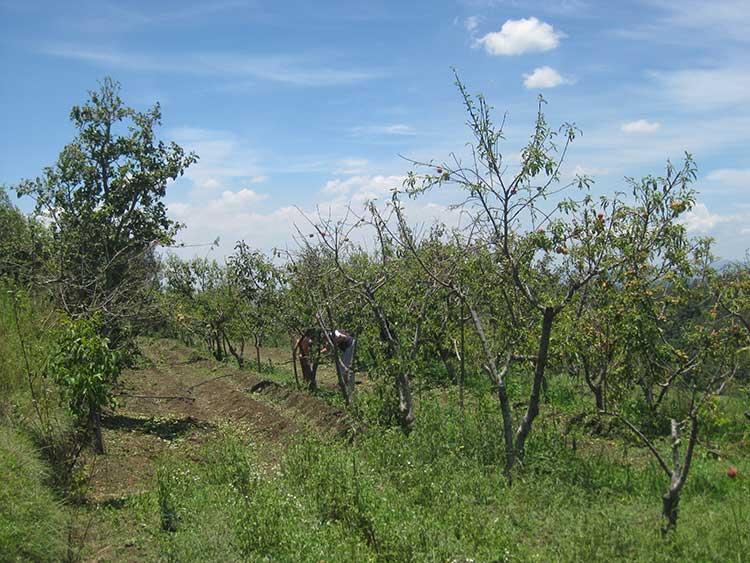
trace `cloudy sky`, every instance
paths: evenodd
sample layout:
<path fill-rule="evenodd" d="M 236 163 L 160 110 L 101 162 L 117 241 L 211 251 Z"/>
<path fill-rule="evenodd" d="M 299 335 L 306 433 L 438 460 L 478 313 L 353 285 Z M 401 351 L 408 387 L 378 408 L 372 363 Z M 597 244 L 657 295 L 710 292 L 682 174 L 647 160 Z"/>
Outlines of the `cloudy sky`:
<path fill-rule="evenodd" d="M 300 217 L 296 208 L 334 210 L 386 196 L 410 168 L 404 158 L 445 160 L 451 151 L 462 151 L 469 135 L 450 67 L 455 67 L 471 91 L 484 93 L 499 112 L 508 112 L 507 154 L 516 154 L 531 132 L 538 93 L 548 99 L 548 118 L 553 124 L 574 121 L 584 132 L 569 155 L 568 172 L 584 171 L 595 178 L 597 191 L 624 189 L 624 177 L 661 173 L 668 158 L 678 162 L 686 150 L 693 154 L 699 166 L 699 202 L 687 221 L 692 233 L 715 236 L 717 253 L 724 258 L 740 258 L 750 245 L 750 19 L 747 0 L 636 0 L 616 2 L 589 0 L 477 0 L 386 2 L 351 0 L 337 2 L 230 0 L 36 2 L 32 0 L 0 0 L 0 184 L 12 185 L 20 179 L 37 175 L 73 136 L 67 113 L 103 77 L 109 75 L 122 82 L 124 102 L 143 110 L 158 99 L 164 111 L 163 136 L 197 152 L 201 161 L 168 190 L 169 213 L 189 226 L 180 236 L 185 243 L 198 244 L 221 238 L 223 253 L 241 238 L 264 250 L 286 243 Z M 411 215 L 421 221 L 445 214 L 446 197 L 411 205 Z"/>

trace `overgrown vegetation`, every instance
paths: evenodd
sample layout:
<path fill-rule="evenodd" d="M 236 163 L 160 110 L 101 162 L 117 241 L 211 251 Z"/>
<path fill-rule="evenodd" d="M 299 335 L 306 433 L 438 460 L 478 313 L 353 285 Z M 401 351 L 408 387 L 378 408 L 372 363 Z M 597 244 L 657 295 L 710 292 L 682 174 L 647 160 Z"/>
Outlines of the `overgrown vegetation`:
<path fill-rule="evenodd" d="M 505 159 L 503 124 L 494 124 L 492 107 L 458 83 L 474 142 L 466 160 L 418 162 L 387 204 L 349 210 L 345 217 L 304 217 L 292 250 L 267 255 L 241 240 L 224 262 L 209 257 L 184 259 L 155 249 L 172 243 L 180 227 L 168 218 L 162 199 L 168 185 L 198 158 L 158 139 L 159 107 L 141 113 L 122 104 L 117 83 L 107 80 L 70 114 L 78 134 L 40 178 L 16 185 L 16 193 L 37 199 L 35 213 L 27 217 L 0 191 L 0 450 L 0 477 L 23 491 L 18 498 L 0 494 L 0 552 L 7 560 L 82 558 L 91 523 L 134 522 L 150 557 L 174 560 L 682 560 L 743 560 L 747 552 L 750 427 L 750 262 L 715 268 L 710 241 L 688 237 L 682 220 L 695 201 L 696 168 L 689 154 L 679 167 L 668 162 L 664 174 L 626 182 L 627 192 L 597 196 L 591 178 L 564 179 L 563 163 L 579 132 L 571 124 L 555 130 L 546 120 L 541 98 L 533 131 L 516 164 Z M 346 441 L 302 431 L 269 458 L 259 435 L 265 429 L 200 424 L 190 415 L 179 420 L 213 434 L 209 444 L 188 450 L 172 432 L 154 438 L 169 443 L 144 490 L 133 491 L 100 511 L 91 495 L 96 459 L 106 459 L 103 429 L 138 431 L 143 419 L 112 416 L 117 393 L 143 400 L 196 402 L 200 386 L 253 371 L 281 382 L 297 401 L 337 407 L 357 422 Z M 168 396 L 127 394 L 118 382 L 124 365 L 139 370 L 138 336 L 175 337 L 191 348 L 207 378 Z M 437 190 L 452 195 L 466 218 L 463 229 L 437 224 L 420 233 L 410 224 L 404 201 Z M 330 334 L 340 328 L 356 336 L 355 378 L 338 368 L 336 380 L 319 383 L 318 365 L 340 362 Z M 260 354 L 271 345 L 286 359 L 269 369 Z M 222 362 L 238 369 L 212 376 Z"/>

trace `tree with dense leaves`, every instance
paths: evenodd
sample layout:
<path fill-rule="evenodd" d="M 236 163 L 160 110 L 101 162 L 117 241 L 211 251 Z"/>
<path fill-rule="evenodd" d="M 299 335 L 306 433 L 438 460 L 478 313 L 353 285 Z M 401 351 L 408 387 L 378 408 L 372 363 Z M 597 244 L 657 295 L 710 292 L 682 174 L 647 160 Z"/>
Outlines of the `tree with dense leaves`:
<path fill-rule="evenodd" d="M 42 223 L 32 217 L 26 216 L 22 211 L 12 204 L 5 190 L 0 186 L 0 277 L 8 277 L 19 283 L 26 284 L 33 283 L 39 276 L 49 256 L 50 249 L 49 232 Z"/>
<path fill-rule="evenodd" d="M 161 123 L 161 110 L 158 104 L 143 112 L 125 106 L 120 96 L 120 84 L 106 77 L 84 105 L 72 107 L 70 118 L 77 131 L 74 140 L 64 147 L 54 165 L 46 168 L 39 178 L 23 181 L 16 187 L 17 193 L 35 198 L 37 214 L 49 222 L 54 242 L 54 259 L 50 261 L 51 275 L 47 285 L 54 288 L 60 304 L 72 317 L 100 314 L 103 320 L 102 328 L 115 346 L 121 345 L 129 332 L 143 317 L 143 295 L 152 285 L 154 278 L 153 250 L 157 246 L 171 243 L 180 226 L 168 217 L 163 199 L 169 182 L 179 177 L 198 157 L 186 152 L 174 142 L 167 143 L 157 138 L 156 129 Z"/>
<path fill-rule="evenodd" d="M 120 355 L 110 349 L 108 338 L 101 336 L 98 317 L 92 320 L 80 319 L 73 321 L 69 320 L 65 322 L 58 340 L 57 351 L 51 362 L 51 371 L 61 390 L 71 412 L 81 425 L 87 425 L 96 453 L 105 454 L 101 425 L 102 408 L 115 406 L 114 387 L 120 372 Z"/>
<path fill-rule="evenodd" d="M 262 368 L 260 350 L 263 340 L 275 326 L 277 312 L 280 308 L 279 293 L 282 281 L 280 272 L 275 266 L 261 251 L 253 250 L 242 240 L 235 245 L 235 252 L 227 258 L 227 281 L 231 295 L 235 298 L 236 310 L 234 317 L 236 321 L 232 326 L 232 332 L 240 341 L 240 350 L 235 349 L 231 342 L 232 338 L 227 339 L 231 353 L 242 367 L 244 361 L 242 354 L 246 335 L 252 335 L 256 356 L 256 366 L 259 372 Z"/>

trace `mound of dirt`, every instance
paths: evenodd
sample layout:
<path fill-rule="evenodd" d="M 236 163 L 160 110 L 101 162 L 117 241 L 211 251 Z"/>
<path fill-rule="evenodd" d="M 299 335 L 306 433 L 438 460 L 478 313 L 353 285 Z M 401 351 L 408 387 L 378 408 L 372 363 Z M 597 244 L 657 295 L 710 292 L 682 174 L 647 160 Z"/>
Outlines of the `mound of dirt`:
<path fill-rule="evenodd" d="M 315 429 L 325 434 L 343 437 L 355 433 L 359 430 L 354 422 L 345 411 L 331 407 L 320 398 L 287 387 L 270 380 L 262 380 L 249 388 L 251 393 L 260 395 L 269 399 L 275 403 L 293 411 L 299 417 L 305 420 Z"/>
<path fill-rule="evenodd" d="M 351 432 L 352 424 L 346 413 L 329 405 L 322 399 L 255 376 L 252 372 L 238 370 L 204 357 L 174 340 L 156 340 L 145 347 L 144 354 L 149 361 L 149 368 L 126 370 L 122 375 L 118 410 L 103 417 L 104 440 L 108 453 L 95 459 L 92 478 L 94 500 L 99 501 L 125 496 L 141 491 L 152 483 L 156 459 L 171 450 L 192 459 L 220 424 L 229 424 L 246 430 L 250 439 L 267 447 L 278 456 L 291 437 L 310 432 L 326 436 L 344 436 Z"/>

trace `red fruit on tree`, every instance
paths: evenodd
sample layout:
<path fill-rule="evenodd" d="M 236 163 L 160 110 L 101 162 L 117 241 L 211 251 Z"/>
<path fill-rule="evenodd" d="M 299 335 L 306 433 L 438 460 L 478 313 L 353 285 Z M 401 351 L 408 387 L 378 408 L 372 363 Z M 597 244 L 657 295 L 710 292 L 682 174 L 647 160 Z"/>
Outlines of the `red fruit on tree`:
<path fill-rule="evenodd" d="M 730 478 L 734 478 L 737 476 L 738 472 L 736 468 L 737 467 L 731 466 L 727 469 L 727 476 Z"/>

